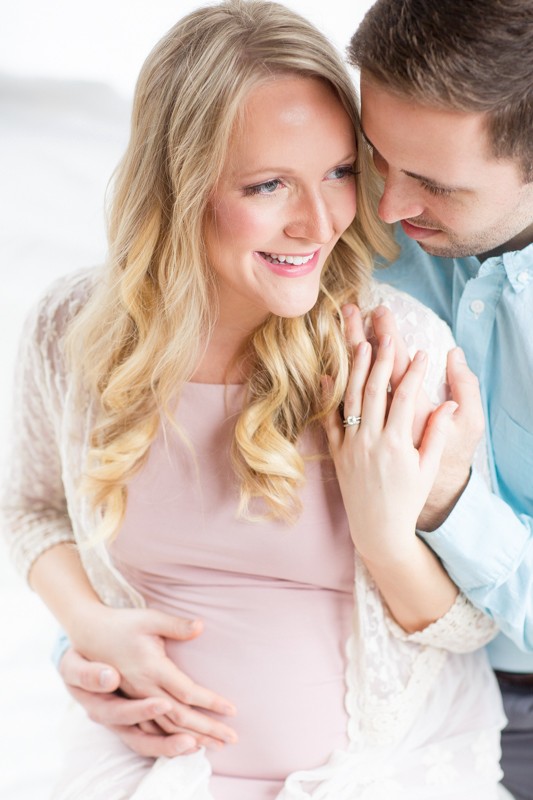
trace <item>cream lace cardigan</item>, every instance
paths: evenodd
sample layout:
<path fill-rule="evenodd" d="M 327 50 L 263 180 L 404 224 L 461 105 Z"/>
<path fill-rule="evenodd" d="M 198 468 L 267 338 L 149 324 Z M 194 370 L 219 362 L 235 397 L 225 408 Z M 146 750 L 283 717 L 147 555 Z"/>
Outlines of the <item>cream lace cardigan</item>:
<path fill-rule="evenodd" d="M 497 781 L 498 730 L 504 722 L 498 697 L 482 652 L 466 656 L 453 656 L 481 648 L 496 632 L 492 622 L 460 595 L 445 616 L 421 632 L 408 635 L 390 618 L 372 579 L 356 555 L 353 633 L 347 645 L 347 701 L 350 747 L 347 753 L 334 753 L 330 763 L 303 775 L 289 776 L 279 800 L 331 797 L 337 800 L 383 796 L 374 792 L 383 784 L 386 799 L 402 797 L 404 783 L 397 783 L 391 764 L 402 762 L 403 770 L 415 751 L 408 743 L 415 725 L 420 731 L 429 723 L 424 718 L 424 704 L 439 682 L 461 675 L 463 661 L 477 657 L 475 693 L 483 687 L 480 697 L 482 723 L 476 732 L 462 731 L 461 746 L 451 746 L 448 738 L 449 756 L 471 771 L 473 746 L 479 747 L 478 733 L 487 737 L 482 771 Z M 89 402 L 81 411 L 76 407 L 72 382 L 64 362 L 63 335 L 68 322 L 85 301 L 97 271 L 86 271 L 65 277 L 54 284 L 28 318 L 24 329 L 16 374 L 12 446 L 3 504 L 3 528 L 14 562 L 22 574 L 27 574 L 33 562 L 47 549 L 61 542 L 83 543 L 94 529 L 94 515 L 76 489 L 87 450 L 92 418 Z M 421 348 L 430 354 L 426 388 L 435 403 L 445 398 L 444 371 L 446 353 L 454 344 L 448 328 L 429 310 L 410 297 L 382 284 L 371 289 L 368 307 L 383 303 L 394 310 L 398 326 L 412 353 Z M 179 785 L 182 800 L 210 800 L 208 785 L 209 765 L 201 752 L 184 759 L 160 759 L 134 796 L 136 800 L 175 797 Z M 112 564 L 104 544 L 79 551 L 89 579 L 104 603 L 117 607 L 144 605 L 143 598 L 129 586 Z M 420 754 L 415 756 L 412 768 L 421 773 Z M 451 716 L 445 697 L 441 714 Z M 446 796 L 425 791 L 425 798 Z M 451 784 L 451 797 L 460 797 Z M 308 781 L 316 788 L 307 792 Z M 409 798 L 417 795 L 407 788 Z"/>

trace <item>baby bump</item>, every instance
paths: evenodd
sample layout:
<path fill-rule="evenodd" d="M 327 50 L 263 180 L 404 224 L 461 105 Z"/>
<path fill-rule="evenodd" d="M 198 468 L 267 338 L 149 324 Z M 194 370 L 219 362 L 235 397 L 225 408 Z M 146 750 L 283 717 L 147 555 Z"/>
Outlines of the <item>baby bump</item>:
<path fill-rule="evenodd" d="M 169 655 L 183 671 L 199 684 L 215 691 L 233 702 L 237 708 L 237 716 L 227 722 L 238 732 L 239 743 L 208 754 L 215 774 L 282 780 L 292 771 L 316 766 L 327 760 L 334 748 L 345 748 L 347 719 L 344 707 L 345 687 L 345 643 L 349 635 L 353 601 L 348 593 L 308 587 L 285 587 L 277 585 L 217 586 L 206 592 L 206 588 L 179 587 L 179 605 L 157 602 L 149 603 L 171 613 L 202 618 L 205 630 L 197 639 L 184 643 L 173 642 L 168 645 Z"/>

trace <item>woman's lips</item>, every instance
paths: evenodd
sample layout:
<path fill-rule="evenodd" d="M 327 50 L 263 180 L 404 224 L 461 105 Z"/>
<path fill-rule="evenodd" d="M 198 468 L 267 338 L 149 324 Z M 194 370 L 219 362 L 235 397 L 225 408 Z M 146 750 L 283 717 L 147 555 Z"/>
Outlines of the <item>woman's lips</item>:
<path fill-rule="evenodd" d="M 276 263 L 265 258 L 265 253 L 257 251 L 256 254 L 261 260 L 261 262 L 276 274 L 282 277 L 302 277 L 312 272 L 315 268 L 318 262 L 320 250 L 317 250 L 309 261 L 303 264 L 293 264 L 285 262 Z M 310 254 L 301 254 L 307 256 Z"/>
<path fill-rule="evenodd" d="M 401 220 L 400 223 L 404 231 L 409 237 L 417 240 L 421 240 L 429 238 L 441 232 L 440 229 L 426 228 L 414 225 L 406 220 Z"/>

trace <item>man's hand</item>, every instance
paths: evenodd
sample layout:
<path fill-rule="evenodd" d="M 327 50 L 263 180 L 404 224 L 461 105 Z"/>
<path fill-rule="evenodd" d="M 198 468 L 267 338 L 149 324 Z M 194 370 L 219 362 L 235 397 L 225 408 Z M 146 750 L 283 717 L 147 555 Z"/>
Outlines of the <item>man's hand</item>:
<path fill-rule="evenodd" d="M 193 735 L 184 733 L 167 734 L 153 721 L 171 710 L 171 703 L 164 699 L 156 697 L 136 700 L 114 694 L 120 683 L 120 677 L 117 671 L 107 665 L 87 660 L 70 647 L 62 657 L 59 668 L 60 673 L 70 694 L 83 707 L 90 719 L 113 730 L 129 748 L 141 756 L 155 758 L 161 756 L 171 757 L 193 751 L 198 745 Z"/>
<path fill-rule="evenodd" d="M 451 397 L 459 406 L 453 415 L 447 444 L 440 465 L 439 473 L 423 510 L 418 520 L 418 528 L 425 531 L 432 531 L 439 527 L 451 512 L 469 481 L 471 464 L 477 447 L 484 433 L 484 417 L 478 379 L 468 367 L 463 352 L 459 347 L 449 351 L 447 362 L 447 375 Z"/>
<path fill-rule="evenodd" d="M 448 429 L 447 443 L 441 461 L 438 475 L 416 526 L 422 530 L 431 531 L 440 526 L 450 513 L 468 483 L 473 456 L 484 431 L 484 418 L 478 380 L 468 367 L 461 348 L 454 348 L 447 356 L 447 376 L 451 397 L 458 405 Z M 397 329 L 393 314 L 381 305 L 371 316 L 377 338 L 388 333 L 395 343 L 395 363 L 391 379 L 393 393 L 406 371 L 410 361 L 406 346 Z M 433 407 L 425 393 L 421 392 L 414 424 L 414 441 L 420 440 Z"/>
<path fill-rule="evenodd" d="M 151 609 L 112 609 L 99 604 L 90 604 L 90 617 L 78 625 L 80 642 L 73 641 L 74 650 L 67 651 L 61 660 L 60 671 L 69 691 L 86 710 L 90 718 L 116 731 L 127 744 L 142 755 L 165 754 L 172 748 L 172 755 L 189 751 L 201 745 L 219 750 L 224 744 L 237 742 L 235 731 L 213 715 L 233 716 L 235 707 L 220 695 L 195 683 L 167 657 L 165 644 L 168 639 L 182 641 L 185 647 L 187 641 L 201 634 L 202 622 L 185 620 Z M 164 744 L 165 734 L 173 740 Z M 118 688 L 122 696 L 113 694 Z"/>

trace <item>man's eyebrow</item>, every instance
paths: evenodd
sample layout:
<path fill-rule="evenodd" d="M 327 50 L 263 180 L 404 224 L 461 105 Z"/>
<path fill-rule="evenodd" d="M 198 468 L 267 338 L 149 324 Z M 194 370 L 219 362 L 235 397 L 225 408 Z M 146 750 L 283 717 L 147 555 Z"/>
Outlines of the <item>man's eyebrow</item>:
<path fill-rule="evenodd" d="M 429 186 L 449 192 L 468 191 L 465 187 L 444 184 L 422 175 L 406 170 L 401 170 L 404 174 Z M 361 129 L 362 137 L 366 144 L 378 153 L 379 151 L 368 137 L 362 128 Z"/>
<path fill-rule="evenodd" d="M 427 177 L 405 170 L 401 170 L 404 174 L 426 185 L 449 192 L 468 191 L 463 187 L 454 185 L 444 184 Z"/>

